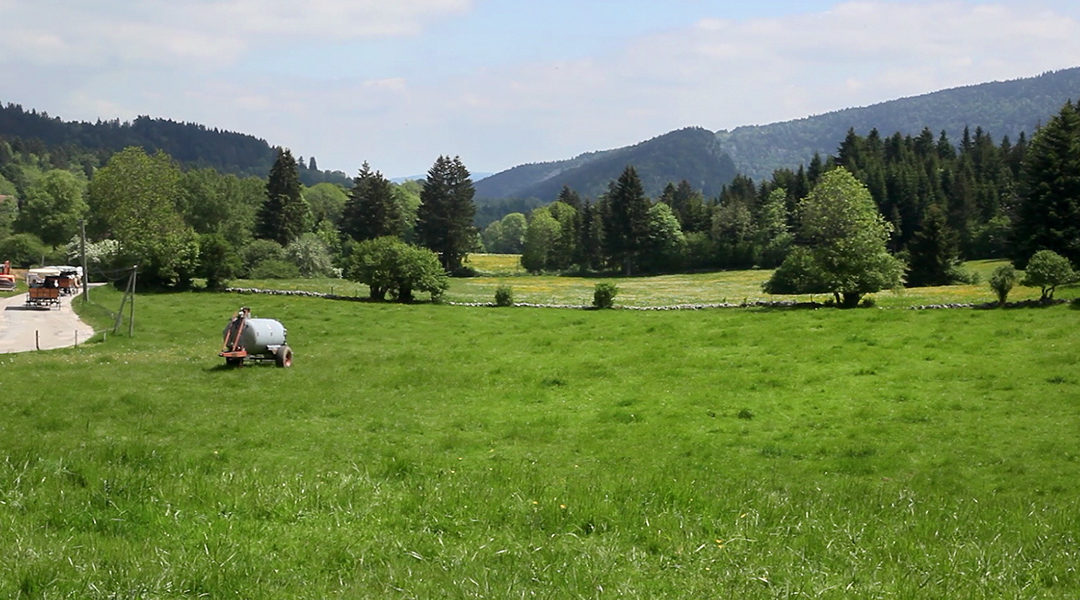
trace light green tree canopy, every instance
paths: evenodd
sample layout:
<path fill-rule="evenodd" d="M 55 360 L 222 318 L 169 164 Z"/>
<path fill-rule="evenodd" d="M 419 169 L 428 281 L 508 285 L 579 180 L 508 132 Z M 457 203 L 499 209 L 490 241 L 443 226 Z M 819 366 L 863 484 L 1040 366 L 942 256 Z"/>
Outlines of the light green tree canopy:
<path fill-rule="evenodd" d="M 395 237 L 388 236 L 352 243 L 345 272 L 347 278 L 368 285 L 371 298 L 381 300 L 385 298 L 388 293 L 401 302 L 412 302 L 415 291 L 430 292 L 432 300 L 437 300 L 448 286 L 446 275 L 435 253 L 428 250 L 412 246 Z"/>
<path fill-rule="evenodd" d="M 96 173 L 89 186 L 89 196 L 91 209 L 107 229 L 111 237 L 119 242 L 125 257 L 140 265 L 141 276 L 157 283 L 182 283 L 194 273 L 199 251 L 196 234 L 190 226 L 186 225 L 176 207 L 176 199 L 181 195 L 180 170 L 167 155 L 160 151 L 149 156 L 139 147 L 129 147 L 116 154 Z"/>
<path fill-rule="evenodd" d="M 20 212 L 15 224 L 18 230 L 36 234 L 45 243 L 54 247 L 67 242 L 79 232 L 79 220 L 86 216 L 89 207 L 84 198 L 86 184 L 84 180 L 67 171 L 55 169 L 47 172 L 30 186 L 27 192 L 23 208 Z"/>
<path fill-rule="evenodd" d="M 867 188 L 843 168 L 836 168 L 824 174 L 807 197 L 799 203 L 799 233 L 796 247 L 762 288 L 768 293 L 833 293 L 840 305 L 848 307 L 857 305 L 863 295 L 901 285 L 904 267 L 902 262 L 888 253 L 886 246 L 891 228 L 878 211 Z"/>
<path fill-rule="evenodd" d="M 1068 259 L 1051 250 L 1040 250 L 1029 259 L 1022 284 L 1026 286 L 1040 287 L 1042 300 L 1050 300 L 1057 286 L 1066 284 L 1076 280 L 1076 274 Z"/>

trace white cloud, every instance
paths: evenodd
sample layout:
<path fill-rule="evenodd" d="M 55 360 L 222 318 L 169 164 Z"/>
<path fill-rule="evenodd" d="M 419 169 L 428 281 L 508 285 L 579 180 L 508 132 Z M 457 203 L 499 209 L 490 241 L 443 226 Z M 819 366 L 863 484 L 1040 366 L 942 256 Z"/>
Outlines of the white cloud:
<path fill-rule="evenodd" d="M 320 165 L 353 172 L 364 159 L 390 175 L 422 173 L 439 154 L 460 154 L 470 168 L 498 170 L 521 163 L 564 158 L 586 151 L 629 144 L 690 124 L 716 129 L 784 120 L 972 83 L 1034 75 L 1047 70 L 1074 66 L 1080 51 L 1080 8 L 1064 1 L 1056 8 L 1015 0 L 993 3 L 860 1 L 840 3 L 826 11 L 748 20 L 703 18 L 693 26 L 632 39 L 617 50 L 573 60 L 508 64 L 448 72 L 435 57 L 422 71 L 365 75 L 363 69 L 319 75 L 274 75 L 231 68 L 261 50 L 326 46 L 334 53 L 312 59 L 346 65 L 385 60 L 361 43 L 367 54 L 359 57 L 345 53 L 358 40 L 408 35 L 437 47 L 423 32 L 440 19 L 455 18 L 474 9 L 470 0 L 359 1 L 233 0 L 186 3 L 171 2 L 72 4 L 68 10 L 39 19 L 30 3 L 0 2 L 0 90 L 18 89 L 15 82 L 38 66 L 39 83 L 60 100 L 45 109 L 69 118 L 88 118 L 78 111 L 128 110 L 88 115 L 106 118 L 151 114 L 247 132 L 293 148 L 295 154 L 318 155 Z"/>
<path fill-rule="evenodd" d="M 43 0 L 39 2 L 5 2 L 0 5 L 0 61 L 27 61 L 40 65 L 75 64 L 83 66 L 168 65 L 189 68 L 215 67 L 232 62 L 259 47 L 415 35 L 433 21 L 468 12 L 473 0 L 197 0 L 193 1 L 151 0 L 135 3 L 122 0 L 106 0 L 95 2 Z"/>

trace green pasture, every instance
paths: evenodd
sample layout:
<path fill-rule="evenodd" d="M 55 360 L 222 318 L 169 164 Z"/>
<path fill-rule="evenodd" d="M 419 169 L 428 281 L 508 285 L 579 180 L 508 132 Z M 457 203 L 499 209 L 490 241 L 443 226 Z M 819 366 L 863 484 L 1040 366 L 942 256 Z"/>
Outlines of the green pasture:
<path fill-rule="evenodd" d="M 600 311 L 381 304 L 260 295 L 179 293 L 138 296 L 134 338 L 114 334 L 76 349 L 0 356 L 5 379 L 0 413 L 0 598 L 1073 598 L 1080 587 L 1080 335 L 1080 311 L 1069 305 L 1037 309 L 927 311 L 728 309 L 670 312 Z M 259 365 L 229 370 L 217 356 L 222 326 L 241 304 L 286 324 L 297 359 L 291 370 Z M 97 287 L 89 316 L 101 327 L 120 303 L 119 293 Z M 683 297 L 658 285 L 649 298 Z"/>
<path fill-rule="evenodd" d="M 468 264 L 480 274 L 476 277 L 451 279 L 445 299 L 451 302 L 493 302 L 495 290 L 501 285 L 511 286 L 517 303 L 591 306 L 595 284 L 601 281 L 615 282 L 618 287 L 616 306 L 666 306 L 682 304 L 739 304 L 747 302 L 789 300 L 823 302 L 832 298 L 828 295 L 802 296 L 769 295 L 761 292 L 761 284 L 771 276 L 771 270 L 747 270 L 637 277 L 618 277 L 530 276 L 521 268 L 518 255 L 481 254 L 469 256 Z M 1006 264 L 1002 259 L 965 262 L 964 268 L 978 274 L 981 280 L 978 284 L 888 290 L 870 295 L 878 307 L 905 307 L 946 303 L 983 303 L 997 300 L 986 282 L 995 267 Z M 232 282 L 233 286 L 301 290 L 364 297 L 368 295 L 367 286 L 341 279 L 298 279 L 294 280 L 244 280 Z M 1009 297 L 1010 301 L 1038 299 L 1041 290 L 1017 285 Z M 1058 290 L 1056 297 L 1069 298 L 1080 296 L 1080 287 L 1075 285 Z"/>

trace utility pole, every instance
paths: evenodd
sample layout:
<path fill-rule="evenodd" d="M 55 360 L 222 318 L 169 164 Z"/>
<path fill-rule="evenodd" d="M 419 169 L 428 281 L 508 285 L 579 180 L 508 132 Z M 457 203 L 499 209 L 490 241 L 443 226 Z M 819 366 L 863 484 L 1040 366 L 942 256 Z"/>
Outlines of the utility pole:
<path fill-rule="evenodd" d="M 81 264 L 83 273 L 82 282 L 83 287 L 82 294 L 84 304 L 89 302 L 88 289 L 89 285 L 89 276 L 87 268 L 86 255 L 86 248 L 85 219 L 79 219 L 80 231 L 80 244 Z"/>

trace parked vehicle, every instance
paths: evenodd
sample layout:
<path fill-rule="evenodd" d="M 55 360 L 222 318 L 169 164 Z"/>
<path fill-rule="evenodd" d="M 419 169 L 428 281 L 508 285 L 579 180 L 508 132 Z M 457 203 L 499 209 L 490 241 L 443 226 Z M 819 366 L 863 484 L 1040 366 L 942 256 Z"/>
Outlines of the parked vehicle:
<path fill-rule="evenodd" d="M 16 289 L 16 281 L 15 276 L 12 272 L 10 264 L 10 261 L 4 261 L 0 267 L 0 291 L 11 291 Z"/>
<path fill-rule="evenodd" d="M 230 321 L 223 331 L 224 344 L 219 356 L 226 358 L 226 364 L 230 366 L 240 366 L 246 361 L 274 361 L 278 367 L 292 367 L 292 351 L 286 341 L 287 330 L 278 320 L 263 318 L 253 318 L 249 307 L 242 307 Z"/>

